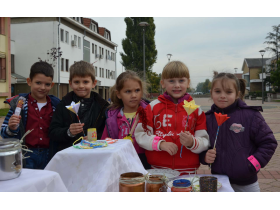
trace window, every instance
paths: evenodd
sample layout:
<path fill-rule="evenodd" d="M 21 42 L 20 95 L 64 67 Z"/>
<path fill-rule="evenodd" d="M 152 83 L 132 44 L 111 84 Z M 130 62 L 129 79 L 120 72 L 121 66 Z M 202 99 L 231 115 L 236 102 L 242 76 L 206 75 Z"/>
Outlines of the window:
<path fill-rule="evenodd" d="M 96 27 L 94 23 L 91 23 L 90 25 L 90 29 L 95 32 L 96 32 Z"/>
<path fill-rule="evenodd" d="M 0 58 L 0 79 L 2 80 L 6 80 L 6 58 Z"/>
<path fill-rule="evenodd" d="M 112 53 L 112 59 L 114 62 L 114 53 Z"/>
<path fill-rule="evenodd" d="M 106 51 L 106 59 L 107 57 L 107 49 Z"/>
<path fill-rule="evenodd" d="M 99 77 L 102 77 L 102 70 L 103 69 L 99 68 Z"/>
<path fill-rule="evenodd" d="M 0 34 L 3 34 L 4 36 L 5 32 L 5 17 L 0 17 Z"/>
<path fill-rule="evenodd" d="M 78 37 L 78 48 L 81 48 L 81 39 L 82 38 Z"/>
<path fill-rule="evenodd" d="M 104 79 L 104 68 L 102 68 L 102 76 Z"/>
<path fill-rule="evenodd" d="M 104 48 L 102 48 L 102 57 L 104 54 Z"/>
<path fill-rule="evenodd" d="M 94 25 L 94 32 L 96 32 L 96 25 Z"/>
<path fill-rule="evenodd" d="M 11 54 L 11 73 L 15 73 L 14 66 L 14 54 Z"/>
<path fill-rule="evenodd" d="M 97 45 L 95 45 L 95 54 L 97 54 Z"/>
<path fill-rule="evenodd" d="M 101 56 L 101 47 L 99 47 L 99 53 Z"/>
<path fill-rule="evenodd" d="M 65 59 L 61 58 L 61 71 L 64 71 L 64 60 Z"/>
<path fill-rule="evenodd" d="M 65 64 L 66 67 L 65 68 L 68 73 L 69 63 L 69 59 L 66 59 L 66 66 Z"/>
<path fill-rule="evenodd" d="M 78 17 L 77 16 L 77 21 L 80 22 L 80 18 Z"/>
<path fill-rule="evenodd" d="M 108 70 L 106 68 L 106 78 L 108 78 Z"/>
<path fill-rule="evenodd" d="M 111 60 L 113 60 L 113 53 L 111 51 Z"/>
<path fill-rule="evenodd" d="M 65 42 L 68 43 L 69 43 L 69 32 L 67 31 L 65 31 Z"/>
<path fill-rule="evenodd" d="M 64 30 L 62 28 L 60 32 L 61 32 L 61 41 L 64 42 Z"/>
<path fill-rule="evenodd" d="M 92 42 L 92 52 L 94 55 L 94 44 Z"/>
<path fill-rule="evenodd" d="M 77 37 L 78 36 L 74 35 L 74 42 L 77 43 Z"/>
<path fill-rule="evenodd" d="M 97 77 L 98 76 L 97 72 L 98 70 L 96 66 L 95 67 L 95 76 Z"/>

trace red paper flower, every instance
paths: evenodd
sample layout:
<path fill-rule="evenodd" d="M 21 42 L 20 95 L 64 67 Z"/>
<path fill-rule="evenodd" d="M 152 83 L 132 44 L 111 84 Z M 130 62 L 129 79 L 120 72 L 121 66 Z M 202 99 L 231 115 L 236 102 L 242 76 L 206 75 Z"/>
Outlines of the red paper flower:
<path fill-rule="evenodd" d="M 218 126 L 222 125 L 225 121 L 229 119 L 231 117 L 227 117 L 227 114 L 222 115 L 221 113 L 217 114 L 218 113 L 214 112 L 218 125 Z"/>

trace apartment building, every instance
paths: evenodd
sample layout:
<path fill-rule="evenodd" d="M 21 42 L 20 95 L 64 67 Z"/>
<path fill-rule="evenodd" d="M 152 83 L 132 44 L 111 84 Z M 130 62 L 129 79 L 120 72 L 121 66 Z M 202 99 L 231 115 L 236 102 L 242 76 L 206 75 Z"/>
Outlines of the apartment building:
<path fill-rule="evenodd" d="M 6 98 L 11 96 L 11 56 L 10 35 L 10 18 L 8 17 L 0 17 L 0 109 L 3 108 L 9 108 L 9 106 L 8 105 L 3 103 L 4 102 Z"/>
<path fill-rule="evenodd" d="M 60 97 L 61 98 L 72 89 L 69 86 L 69 69 L 71 65 L 78 61 L 83 60 L 93 64 L 95 71 L 96 78 L 98 81 L 94 91 L 98 92 L 104 99 L 109 99 L 109 88 L 114 85 L 117 73 L 116 68 L 116 60 L 117 44 L 112 42 L 110 30 L 103 27 L 99 27 L 98 23 L 90 18 L 76 17 L 45 17 L 21 18 L 11 18 L 11 35 L 12 55 L 14 58 L 14 70 L 12 73 L 12 86 L 14 86 L 15 94 L 22 92 L 28 92 L 29 88 L 24 80 L 29 76 L 30 66 L 41 59 L 53 64 L 55 73 L 54 78 L 55 85 L 49 93 Z M 53 59 L 52 52 L 57 56 L 60 51 L 62 55 L 58 58 Z"/>

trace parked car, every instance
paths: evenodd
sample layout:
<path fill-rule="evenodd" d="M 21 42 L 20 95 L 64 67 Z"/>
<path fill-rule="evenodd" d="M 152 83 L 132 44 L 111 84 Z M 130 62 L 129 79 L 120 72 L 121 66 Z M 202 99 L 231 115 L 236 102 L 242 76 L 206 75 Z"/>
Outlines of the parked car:
<path fill-rule="evenodd" d="M 203 92 L 196 92 L 194 93 L 192 94 L 194 95 L 203 95 Z"/>

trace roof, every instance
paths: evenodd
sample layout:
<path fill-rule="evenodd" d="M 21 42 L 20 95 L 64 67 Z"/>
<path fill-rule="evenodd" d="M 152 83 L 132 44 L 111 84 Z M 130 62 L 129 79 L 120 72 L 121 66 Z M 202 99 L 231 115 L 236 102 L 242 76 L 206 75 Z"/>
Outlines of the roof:
<path fill-rule="evenodd" d="M 248 68 L 261 67 L 262 67 L 262 58 L 245 58 L 244 60 L 246 63 L 248 67 Z M 268 58 L 263 58 L 263 64 L 265 65 L 266 60 L 270 59 Z"/>
<path fill-rule="evenodd" d="M 16 79 L 17 82 L 26 82 L 26 78 L 20 75 L 15 73 L 11 73 L 11 78 L 12 76 L 15 80 Z"/>
<path fill-rule="evenodd" d="M 234 74 L 238 79 L 242 79 L 242 73 L 236 73 Z"/>

